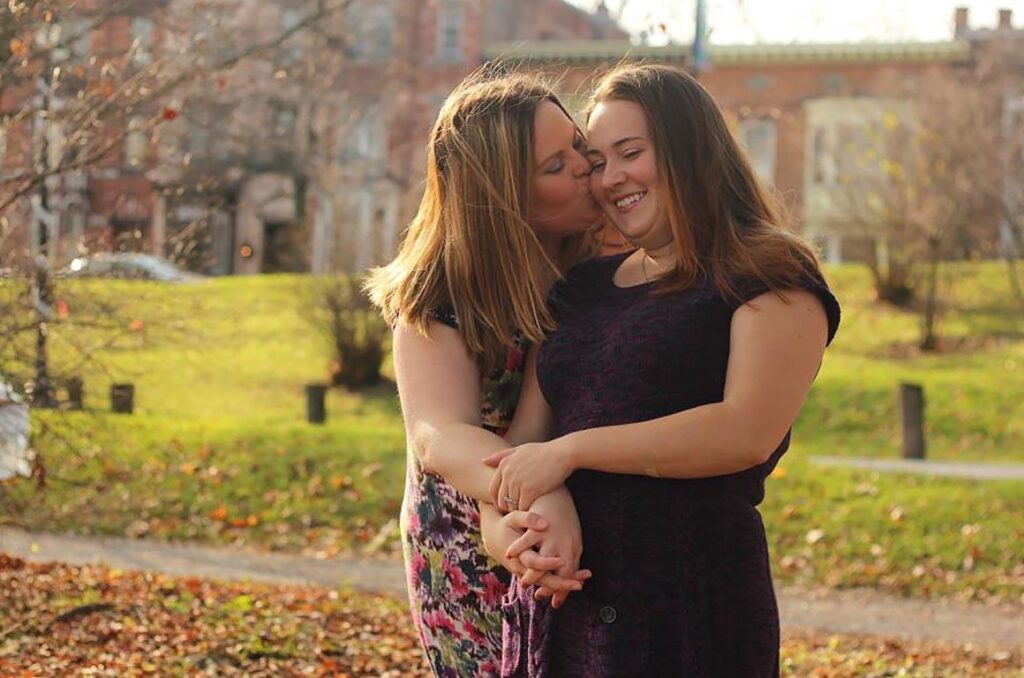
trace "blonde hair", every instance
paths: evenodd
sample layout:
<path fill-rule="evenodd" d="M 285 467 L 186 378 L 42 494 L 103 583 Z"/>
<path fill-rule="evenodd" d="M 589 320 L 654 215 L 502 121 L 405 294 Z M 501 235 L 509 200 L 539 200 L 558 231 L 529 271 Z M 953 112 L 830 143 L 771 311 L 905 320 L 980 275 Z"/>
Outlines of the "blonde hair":
<path fill-rule="evenodd" d="M 416 215 L 407 229 L 398 254 L 389 264 L 371 271 L 364 287 L 389 323 L 406 322 L 426 335 L 433 310 L 450 303 L 455 308 L 461 337 L 485 374 L 498 365 L 505 349 L 513 345 L 518 331 L 532 342 L 540 342 L 555 326 L 546 302 L 548 283 L 562 268 L 582 257 L 587 249 L 584 234 L 565 239 L 557 262 L 548 257 L 528 221 L 533 165 L 534 116 L 542 102 L 551 101 L 566 111 L 549 87 L 535 77 L 518 74 L 495 76 L 480 71 L 467 78 L 447 98 L 434 125 L 428 148 L 425 192 Z"/>

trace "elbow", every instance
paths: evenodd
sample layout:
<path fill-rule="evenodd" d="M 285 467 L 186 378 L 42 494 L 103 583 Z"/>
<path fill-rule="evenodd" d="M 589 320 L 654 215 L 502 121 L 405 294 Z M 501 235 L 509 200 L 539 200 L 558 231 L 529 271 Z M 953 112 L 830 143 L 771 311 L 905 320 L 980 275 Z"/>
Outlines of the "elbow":
<path fill-rule="evenodd" d="M 758 466 L 767 462 L 778 449 L 785 438 L 785 433 L 780 434 L 772 427 L 759 427 L 748 432 L 742 445 L 744 462 L 744 470 Z"/>
<path fill-rule="evenodd" d="M 437 448 L 436 442 L 438 438 L 436 428 L 420 425 L 410 431 L 408 435 L 410 449 L 423 471 L 433 475 L 439 475 Z"/>

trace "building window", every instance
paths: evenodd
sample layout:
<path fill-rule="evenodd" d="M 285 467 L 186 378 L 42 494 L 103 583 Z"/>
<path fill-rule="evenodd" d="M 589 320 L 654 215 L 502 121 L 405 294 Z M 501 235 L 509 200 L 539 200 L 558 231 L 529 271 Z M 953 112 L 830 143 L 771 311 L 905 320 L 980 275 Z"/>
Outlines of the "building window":
<path fill-rule="evenodd" d="M 837 176 L 835 163 L 827 130 L 823 128 L 814 129 L 812 154 L 813 172 L 813 180 L 816 185 L 832 186 L 836 184 Z"/>
<path fill-rule="evenodd" d="M 282 103 L 278 103 L 273 106 L 272 132 L 275 139 L 291 142 L 294 138 L 296 121 L 296 111 L 294 107 L 288 104 Z"/>
<path fill-rule="evenodd" d="M 353 165 L 357 167 L 379 163 L 383 163 L 387 155 L 388 124 L 386 116 L 380 105 L 370 105 L 353 115 L 351 111 L 344 116 L 340 132 L 340 144 L 341 150 L 339 161 L 343 164 Z"/>
<path fill-rule="evenodd" d="M 59 43 L 62 47 L 54 52 L 55 59 L 66 64 L 87 64 L 91 55 L 91 36 L 92 26 L 91 22 L 83 18 L 74 17 L 63 19 L 60 23 L 59 28 L 60 34 Z"/>
<path fill-rule="evenodd" d="M 132 17 L 131 30 L 132 40 L 131 53 L 132 63 L 138 66 L 143 66 L 152 62 L 152 42 L 154 23 L 152 19 L 148 17 Z"/>
<path fill-rule="evenodd" d="M 350 34 L 353 41 L 353 51 L 356 59 L 364 61 L 388 61 L 393 55 L 393 43 L 395 24 L 393 8 L 389 2 L 378 2 L 370 3 L 365 1 L 352 7 L 352 17 Z"/>
<path fill-rule="evenodd" d="M 128 130 L 124 142 L 124 160 L 125 164 L 131 167 L 138 167 L 142 165 L 145 159 L 147 140 L 145 130 L 145 121 L 140 118 L 131 118 L 129 121 Z"/>
<path fill-rule="evenodd" d="M 303 53 L 299 32 L 296 32 L 289 36 L 284 42 L 282 46 L 282 61 L 284 65 L 291 65 L 297 63 L 302 59 Z M 292 30 L 301 23 L 303 19 L 303 15 L 302 11 L 296 8 L 286 8 L 282 10 L 280 17 L 280 29 L 282 34 Z"/>
<path fill-rule="evenodd" d="M 747 88 L 754 91 L 763 91 L 769 88 L 773 83 L 773 79 L 769 76 L 762 74 L 758 74 L 748 77 L 746 84 Z"/>
<path fill-rule="evenodd" d="M 741 121 L 739 126 L 741 140 L 752 166 L 762 181 L 767 185 L 773 185 L 776 155 L 776 124 L 774 120 L 769 118 L 749 118 Z"/>
<path fill-rule="evenodd" d="M 835 73 L 825 75 L 823 79 L 823 86 L 826 93 L 831 94 L 837 94 L 843 92 L 846 86 L 846 80 L 844 75 Z"/>
<path fill-rule="evenodd" d="M 437 6 L 437 59 L 442 62 L 453 63 L 463 61 L 463 48 L 462 41 L 465 6 L 460 0 L 440 0 Z"/>

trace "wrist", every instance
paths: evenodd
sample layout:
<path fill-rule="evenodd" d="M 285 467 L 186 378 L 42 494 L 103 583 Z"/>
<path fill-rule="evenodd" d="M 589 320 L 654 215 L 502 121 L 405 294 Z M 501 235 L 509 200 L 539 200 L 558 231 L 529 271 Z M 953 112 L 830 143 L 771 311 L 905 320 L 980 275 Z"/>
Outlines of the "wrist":
<path fill-rule="evenodd" d="M 581 459 L 583 446 L 581 444 L 581 438 L 582 430 L 564 435 L 558 439 L 558 447 L 567 471 L 567 475 L 582 467 Z"/>

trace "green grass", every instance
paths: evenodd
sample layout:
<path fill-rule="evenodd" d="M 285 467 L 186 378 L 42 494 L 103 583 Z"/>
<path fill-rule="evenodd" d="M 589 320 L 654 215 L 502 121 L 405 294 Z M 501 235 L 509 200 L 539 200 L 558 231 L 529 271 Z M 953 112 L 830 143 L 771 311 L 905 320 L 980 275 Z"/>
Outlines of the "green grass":
<path fill-rule="evenodd" d="M 828 273 L 843 307 L 843 322 L 796 427 L 802 453 L 894 458 L 901 453 L 897 388 L 901 381 L 923 384 L 926 398 L 926 431 L 929 458 L 968 461 L 1024 461 L 1024 308 L 1013 305 L 1004 268 L 996 264 L 951 266 L 950 276 L 956 280 L 951 292 L 950 308 L 940 324 L 945 349 L 937 355 L 922 355 L 915 348 L 919 332 L 919 315 L 876 303 L 867 273 L 858 267 L 843 267 Z"/>
<path fill-rule="evenodd" d="M 45 492 L 28 480 L 6 484 L 0 505 L 10 521 L 35 529 L 258 544 L 270 548 L 332 552 L 354 549 L 391 550 L 404 479 L 404 434 L 392 383 L 359 395 L 335 389 L 328 396 L 329 421 L 321 427 L 304 423 L 303 384 L 322 379 L 329 361 L 325 343 L 304 319 L 309 282 L 300 276 L 214 279 L 198 285 L 175 286 L 140 283 L 79 283 L 62 289 L 71 317 L 52 328 L 54 373 L 85 375 L 88 411 L 74 414 L 38 413 L 36 441 L 48 472 Z M 899 441 L 896 389 L 902 379 L 925 384 L 930 458 L 971 461 L 1024 461 L 1024 312 L 1013 306 L 1003 268 L 995 264 L 956 266 L 955 306 L 942 322 L 946 352 L 924 356 L 915 351 L 917 315 L 875 304 L 866 272 L 857 266 L 831 270 L 830 278 L 844 307 L 844 322 L 797 425 L 794 446 L 769 484 L 763 508 L 780 581 L 827 586 L 873 585 L 914 595 L 1015 598 L 1024 597 L 1024 483 L 912 478 L 814 466 L 806 458 L 816 454 L 898 457 Z M 109 415 L 106 393 L 111 381 L 135 382 L 137 411 L 133 416 Z M 0 348 L 6 366 L 16 353 L 30 355 L 30 336 L 22 344 Z M 116 330 L 90 328 L 82 319 L 104 317 Z M 112 297 L 122 300 L 104 315 L 93 311 Z M 79 366 L 83 344 L 96 359 Z"/>

